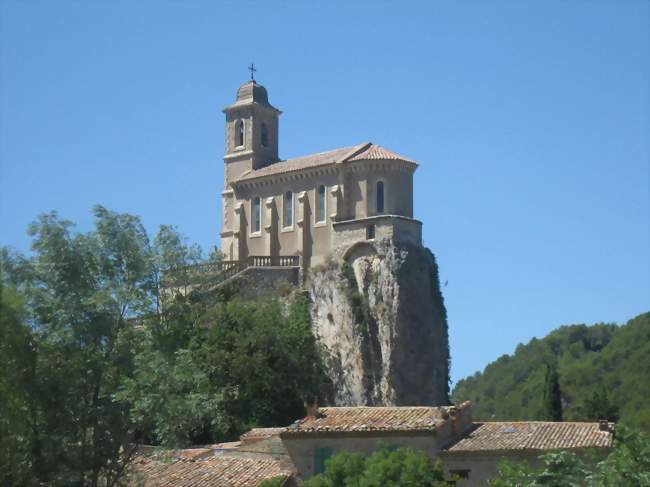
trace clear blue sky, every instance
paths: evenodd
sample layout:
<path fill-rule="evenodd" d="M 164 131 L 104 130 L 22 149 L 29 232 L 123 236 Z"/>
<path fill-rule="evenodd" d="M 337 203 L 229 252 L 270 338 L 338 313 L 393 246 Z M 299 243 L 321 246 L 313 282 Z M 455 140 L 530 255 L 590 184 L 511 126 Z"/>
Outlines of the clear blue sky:
<path fill-rule="evenodd" d="M 0 3 L 0 243 L 28 251 L 27 224 L 42 212 L 54 209 L 86 230 L 91 226 L 90 208 L 96 203 L 141 216 L 152 233 L 161 223 L 173 223 L 192 241 L 206 248 L 218 244 L 224 124 L 221 108 L 232 102 L 238 85 L 246 81 L 251 60 L 259 67 L 257 79 L 268 88 L 271 102 L 282 110 L 280 154 L 288 158 L 370 140 L 420 161 L 415 184 L 415 216 L 424 222 L 424 240 L 438 258 L 450 323 L 453 379 L 463 378 L 521 343 L 563 324 L 604 321 L 622 322 L 650 308 L 649 37 L 650 3 L 645 0 L 501 2 L 170 2 L 154 1 L 80 2 L 4 1 Z"/>

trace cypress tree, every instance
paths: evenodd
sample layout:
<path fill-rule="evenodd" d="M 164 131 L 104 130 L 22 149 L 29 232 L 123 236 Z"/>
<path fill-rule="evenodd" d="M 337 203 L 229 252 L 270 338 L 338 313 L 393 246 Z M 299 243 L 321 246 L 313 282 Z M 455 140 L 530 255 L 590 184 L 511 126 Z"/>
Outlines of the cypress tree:
<path fill-rule="evenodd" d="M 562 410 L 561 391 L 559 381 L 559 375 L 556 366 L 549 364 L 547 367 L 545 385 L 543 407 L 544 407 L 543 414 L 545 420 L 552 421 L 562 421 Z"/>

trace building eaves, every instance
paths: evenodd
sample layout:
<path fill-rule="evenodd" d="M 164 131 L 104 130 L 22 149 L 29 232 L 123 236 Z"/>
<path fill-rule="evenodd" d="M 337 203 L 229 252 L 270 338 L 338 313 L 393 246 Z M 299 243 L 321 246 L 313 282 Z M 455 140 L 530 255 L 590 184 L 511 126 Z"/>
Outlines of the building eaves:
<path fill-rule="evenodd" d="M 367 160 L 379 160 L 400 161 L 415 165 L 415 162 L 374 144 L 370 142 L 365 142 L 354 146 L 341 148 L 277 162 L 256 170 L 249 170 L 232 183 L 236 184 L 281 175 L 305 171 L 337 164 Z"/>
<path fill-rule="evenodd" d="M 490 452 L 527 450 L 574 449 L 597 447 L 607 448 L 612 446 L 613 436 L 613 424 L 608 424 L 608 428 L 604 428 L 598 423 L 564 422 L 476 422 L 473 427 L 465 434 L 446 447 L 444 451 L 449 453 Z"/>
<path fill-rule="evenodd" d="M 424 432 L 433 431 L 445 423 L 448 412 L 446 407 L 327 407 L 319 409 L 319 414 L 315 416 L 309 416 L 288 427 L 281 433 L 281 437 L 314 433 L 329 433 L 333 432 L 346 433 L 371 432 Z"/>
<path fill-rule="evenodd" d="M 134 482 L 130 484 L 134 486 L 155 487 L 169 486 L 182 487 L 198 487 L 202 486 L 219 487 L 252 487 L 257 486 L 264 480 L 279 477 L 289 479 L 293 474 L 290 468 L 276 460 L 259 458 L 247 458 L 231 456 L 214 456 L 207 458 L 194 460 L 160 455 L 147 456 L 142 455 L 135 458 L 132 465 Z"/>

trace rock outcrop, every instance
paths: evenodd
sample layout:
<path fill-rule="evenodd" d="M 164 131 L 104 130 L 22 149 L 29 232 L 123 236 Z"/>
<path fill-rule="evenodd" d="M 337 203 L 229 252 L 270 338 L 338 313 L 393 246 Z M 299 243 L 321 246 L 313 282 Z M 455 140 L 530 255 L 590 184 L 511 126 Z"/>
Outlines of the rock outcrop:
<path fill-rule="evenodd" d="M 362 242 L 356 245 L 339 260 L 333 259 L 324 265 L 310 270 L 305 284 L 312 298 L 312 319 L 315 333 L 326 350 L 329 374 L 334 386 L 334 404 L 339 405 L 441 405 L 448 403 L 449 352 L 446 313 L 439 285 L 438 270 L 435 258 L 429 250 L 417 245 L 396 244 L 388 240 L 377 243 Z"/>

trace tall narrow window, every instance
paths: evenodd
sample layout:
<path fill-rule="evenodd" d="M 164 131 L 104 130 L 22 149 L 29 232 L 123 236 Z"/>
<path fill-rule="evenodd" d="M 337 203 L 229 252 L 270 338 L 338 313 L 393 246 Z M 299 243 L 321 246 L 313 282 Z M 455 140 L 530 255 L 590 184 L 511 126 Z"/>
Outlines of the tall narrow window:
<path fill-rule="evenodd" d="M 316 200 L 316 222 L 318 223 L 325 222 L 326 218 L 325 213 L 326 215 L 326 187 L 323 185 L 319 185 L 317 189 Z"/>
<path fill-rule="evenodd" d="M 266 123 L 262 123 L 261 128 L 261 144 L 264 148 L 268 146 L 268 131 Z"/>
<path fill-rule="evenodd" d="M 260 197 L 255 197 L 252 202 L 251 207 L 251 223 L 252 227 L 251 229 L 252 233 L 259 233 L 261 230 L 261 202 Z"/>
<path fill-rule="evenodd" d="M 236 123 L 236 146 L 239 147 L 244 146 L 244 124 L 241 120 Z"/>
<path fill-rule="evenodd" d="M 283 206 L 283 227 L 293 227 L 293 194 L 291 191 L 287 191 L 284 195 Z"/>
<path fill-rule="evenodd" d="M 384 185 L 383 181 L 378 181 L 376 185 L 376 213 L 380 214 L 384 212 Z"/>

